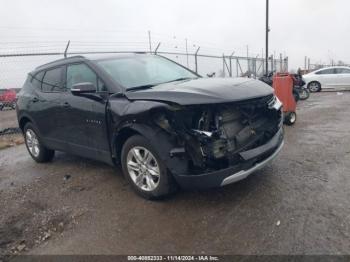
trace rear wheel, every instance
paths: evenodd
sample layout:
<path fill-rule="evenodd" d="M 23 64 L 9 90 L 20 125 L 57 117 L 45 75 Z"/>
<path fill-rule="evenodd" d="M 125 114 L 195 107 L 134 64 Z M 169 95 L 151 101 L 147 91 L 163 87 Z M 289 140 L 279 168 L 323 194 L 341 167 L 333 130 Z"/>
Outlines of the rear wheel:
<path fill-rule="evenodd" d="M 176 185 L 172 176 L 169 172 L 154 148 L 144 137 L 137 135 L 128 139 L 124 144 L 121 155 L 121 161 L 123 172 L 129 182 L 136 193 L 147 199 L 158 199 L 170 194 L 176 190 Z"/>
<path fill-rule="evenodd" d="M 291 112 L 287 113 L 287 114 L 284 119 L 284 122 L 285 124 L 290 126 L 295 124 L 296 120 L 297 120 L 297 116 L 295 112 Z"/>
<path fill-rule="evenodd" d="M 302 88 L 299 94 L 300 100 L 306 100 L 308 99 L 310 95 L 310 91 L 308 89 L 304 88 Z"/>
<path fill-rule="evenodd" d="M 309 92 L 320 92 L 321 90 L 321 84 L 319 82 L 313 81 L 314 82 L 310 82 L 308 85 L 308 89 L 311 91 Z"/>
<path fill-rule="evenodd" d="M 31 123 L 27 123 L 24 128 L 24 137 L 26 146 L 29 153 L 34 160 L 39 163 L 43 163 L 51 161 L 53 159 L 55 151 L 47 148 L 41 143 L 36 130 Z"/>

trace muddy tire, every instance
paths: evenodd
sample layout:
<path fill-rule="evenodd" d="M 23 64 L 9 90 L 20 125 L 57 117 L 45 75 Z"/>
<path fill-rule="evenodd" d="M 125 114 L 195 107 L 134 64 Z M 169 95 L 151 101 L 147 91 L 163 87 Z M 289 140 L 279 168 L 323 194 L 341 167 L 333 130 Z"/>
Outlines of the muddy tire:
<path fill-rule="evenodd" d="M 24 136 L 25 144 L 30 155 L 35 161 L 39 163 L 43 163 L 51 161 L 54 157 L 55 151 L 47 148 L 40 142 L 40 139 L 37 134 L 39 133 L 37 131 L 31 123 L 27 123 L 24 128 Z"/>
<path fill-rule="evenodd" d="M 284 119 L 284 123 L 289 126 L 290 126 L 294 125 L 297 119 L 297 116 L 295 112 L 291 112 L 287 113 L 287 114 Z"/>
<path fill-rule="evenodd" d="M 139 135 L 135 135 L 128 139 L 123 146 L 121 154 L 121 162 L 124 175 L 129 182 L 136 193 L 146 199 L 160 199 L 173 193 L 176 191 L 177 187 L 173 177 L 169 172 L 156 151 L 150 143 L 143 137 Z"/>

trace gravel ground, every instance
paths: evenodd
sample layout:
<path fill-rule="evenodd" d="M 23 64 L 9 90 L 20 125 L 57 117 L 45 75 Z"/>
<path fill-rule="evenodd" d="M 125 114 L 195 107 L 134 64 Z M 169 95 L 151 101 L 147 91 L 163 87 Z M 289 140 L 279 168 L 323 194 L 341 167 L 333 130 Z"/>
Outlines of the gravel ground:
<path fill-rule="evenodd" d="M 144 200 L 134 194 L 122 176 L 120 170 L 97 162 L 59 153 L 50 164 L 37 164 L 32 161 L 23 145 L 0 150 L 0 254 L 5 256 L 17 253 L 30 254 L 216 254 L 350 254 L 350 121 L 350 93 L 339 94 L 333 93 L 312 94 L 310 99 L 299 104 L 297 125 L 286 128 L 285 146 L 279 156 L 266 168 L 238 183 L 222 188 L 204 191 L 179 192 L 174 196 L 163 201 L 153 202 Z"/>
<path fill-rule="evenodd" d="M 22 134 L 16 130 L 18 127 L 17 117 L 16 114 L 16 110 L 6 108 L 1 111 L 0 112 L 0 150 L 1 150 L 5 148 L 24 143 Z M 5 130 L 7 131 L 5 135 L 1 133 Z M 10 128 L 12 130 L 7 130 L 6 129 Z"/>
<path fill-rule="evenodd" d="M 18 124 L 16 114 L 16 110 L 8 109 L 7 108 L 1 111 L 0 112 L 0 131 L 6 128 L 13 128 L 18 127 Z"/>

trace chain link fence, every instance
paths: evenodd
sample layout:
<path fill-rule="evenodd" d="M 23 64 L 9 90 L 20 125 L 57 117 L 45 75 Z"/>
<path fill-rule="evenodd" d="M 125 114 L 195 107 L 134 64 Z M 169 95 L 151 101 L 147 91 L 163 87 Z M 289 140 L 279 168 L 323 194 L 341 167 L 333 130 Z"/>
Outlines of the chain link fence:
<path fill-rule="evenodd" d="M 0 48 L 0 148 L 9 145 L 20 143 L 20 130 L 17 123 L 15 107 L 16 94 L 21 88 L 25 80 L 28 73 L 38 66 L 61 58 L 65 55 L 69 56 L 89 54 L 112 54 L 130 52 L 136 52 L 155 53 L 166 57 L 196 72 L 204 77 L 248 77 L 257 78 L 263 75 L 266 71 L 264 59 L 257 57 L 229 56 L 224 54 L 218 55 L 205 54 L 201 53 L 199 48 L 194 52 L 173 51 L 165 47 L 163 51 L 160 42 L 154 52 L 147 51 L 142 47 L 134 49 L 113 50 L 112 43 L 105 44 L 103 49 L 81 43 L 76 44 L 72 43 L 65 44 L 63 43 L 58 46 L 51 46 L 48 44 L 37 44 L 29 47 L 22 43 L 22 46 L 11 45 L 12 49 L 8 47 L 5 49 Z M 288 71 L 288 58 L 282 59 L 274 59 L 271 57 L 268 62 L 268 71 L 279 71 L 284 72 Z"/>

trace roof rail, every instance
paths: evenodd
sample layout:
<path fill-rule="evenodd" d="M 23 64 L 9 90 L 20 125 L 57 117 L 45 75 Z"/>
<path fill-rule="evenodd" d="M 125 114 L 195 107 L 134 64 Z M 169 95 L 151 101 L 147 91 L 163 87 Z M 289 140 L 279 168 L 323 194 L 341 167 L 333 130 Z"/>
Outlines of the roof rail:
<path fill-rule="evenodd" d="M 56 63 L 62 62 L 64 61 L 73 59 L 78 58 L 85 59 L 85 57 L 81 55 L 77 55 L 75 56 L 67 57 L 60 59 L 52 61 L 53 62 L 46 63 L 35 68 L 36 69 L 38 69 L 49 66 L 50 65 L 52 65 Z"/>

